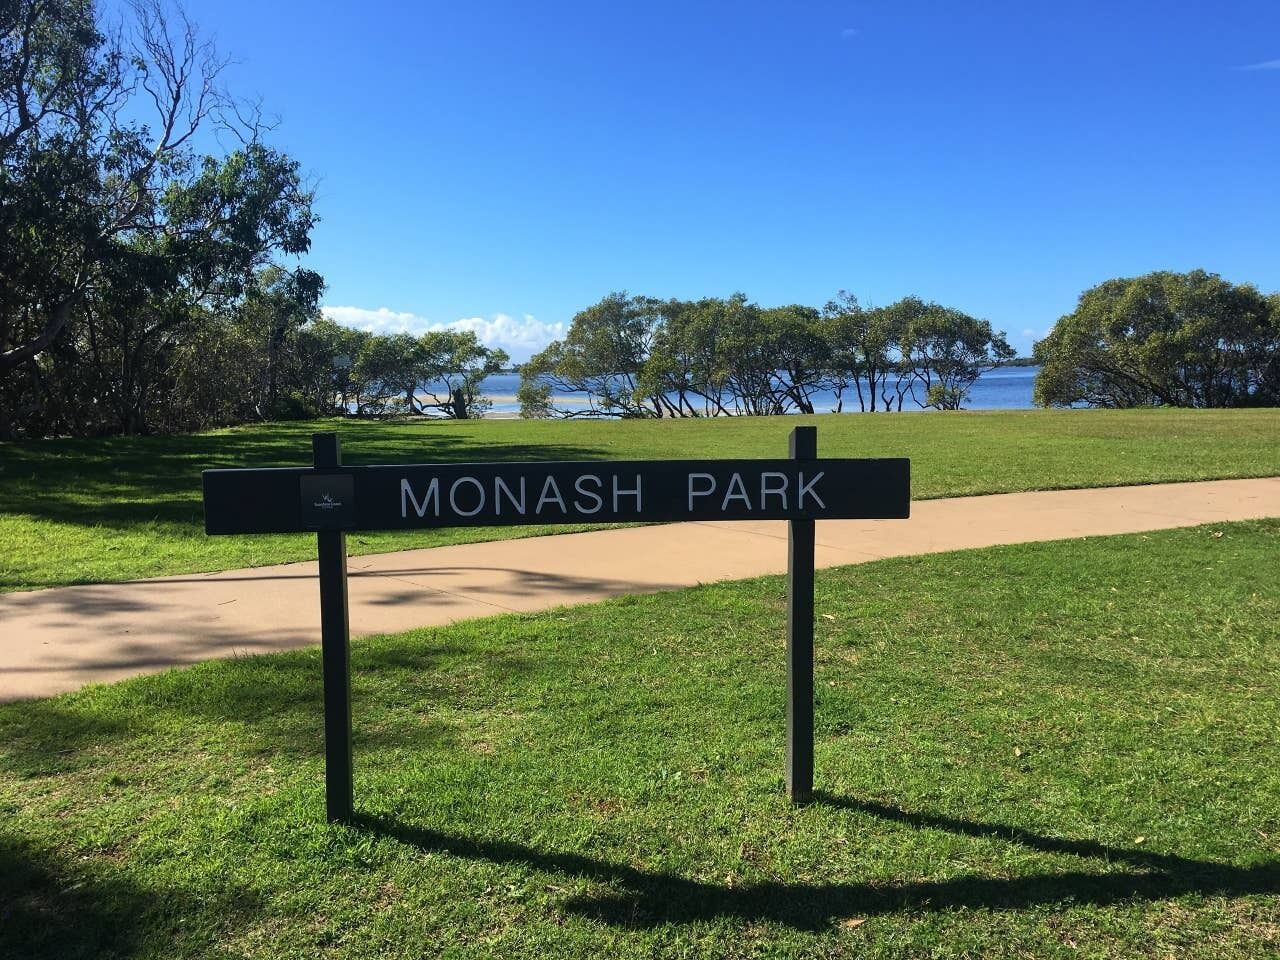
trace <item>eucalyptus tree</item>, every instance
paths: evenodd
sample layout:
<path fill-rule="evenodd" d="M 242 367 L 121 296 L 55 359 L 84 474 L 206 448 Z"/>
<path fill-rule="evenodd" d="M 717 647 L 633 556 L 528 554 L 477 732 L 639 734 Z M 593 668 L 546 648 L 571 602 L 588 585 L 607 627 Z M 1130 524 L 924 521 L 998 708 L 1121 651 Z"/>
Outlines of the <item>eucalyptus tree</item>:
<path fill-rule="evenodd" d="M 777 374 L 775 350 L 761 308 L 740 292 L 727 299 L 710 301 L 710 312 L 715 331 L 712 377 L 725 396 L 724 409 L 742 415 L 763 415 L 777 412 Z"/>
<path fill-rule="evenodd" d="M 652 400 L 660 415 L 675 417 L 713 416 L 727 414 L 724 375 L 720 365 L 718 336 L 721 326 L 724 301 L 716 298 L 704 298 L 697 301 L 668 300 L 661 306 L 662 322 L 655 331 L 650 355 L 641 370 L 637 388 Z"/>
<path fill-rule="evenodd" d="M 1016 353 L 1001 332 L 994 331 L 991 324 L 954 309 L 931 303 L 920 305 L 916 300 L 912 305 L 912 316 L 905 328 L 902 345 L 903 365 L 912 374 L 911 396 L 918 406 L 946 410 L 960 410 L 979 375 L 1013 358 Z"/>
<path fill-rule="evenodd" d="M 856 393 L 860 410 L 866 411 L 866 397 L 863 391 L 864 364 L 860 350 L 859 326 L 863 323 L 863 308 L 854 294 L 843 290 L 823 307 L 819 324 L 820 334 L 825 344 L 824 363 L 821 373 L 821 384 L 835 395 L 836 401 L 834 412 L 843 412 L 846 393 L 852 388 Z"/>
<path fill-rule="evenodd" d="M 434 371 L 429 357 L 418 339 L 411 334 L 403 333 L 369 336 L 361 345 L 352 367 L 352 378 L 358 386 L 356 414 L 380 415 L 392 413 L 418 414 L 422 412 L 418 397 L 421 384 L 433 378 Z"/>
<path fill-rule="evenodd" d="M 353 366 L 365 343 L 373 334 L 341 325 L 320 315 L 297 330 L 288 355 L 290 384 L 305 405 L 321 416 L 347 412 L 357 401 L 358 385 L 353 376 Z"/>
<path fill-rule="evenodd" d="M 720 314 L 715 345 L 714 364 L 719 382 L 735 413 L 750 415 L 773 415 L 793 412 L 814 413 L 812 394 L 821 384 L 827 348 L 818 325 L 819 311 L 798 305 L 762 309 L 740 293 L 718 303 Z"/>
<path fill-rule="evenodd" d="M 1051 333 L 1035 345 L 1034 357 L 1043 366 L 1036 380 L 1035 401 L 1044 406 L 1080 403 L 1111 408 L 1157 404 L 1192 407 L 1232 407 L 1280 404 L 1280 294 L 1264 295 L 1250 284 L 1233 284 L 1214 274 L 1196 270 L 1187 273 L 1157 272 L 1134 278 L 1111 279 L 1082 293 L 1075 311 L 1059 319 Z"/>
<path fill-rule="evenodd" d="M 829 367 L 830 349 L 821 320 L 821 312 L 813 307 L 796 304 L 762 310 L 762 319 L 768 343 L 773 355 L 775 383 L 775 413 L 795 412 L 814 414 L 813 394 L 824 387 L 824 373 Z"/>
<path fill-rule="evenodd" d="M 324 280 L 317 272 L 301 267 L 292 270 L 274 263 L 257 274 L 237 311 L 239 324 L 250 329 L 255 341 L 255 352 L 264 359 L 256 390 L 257 410 L 272 417 L 280 408 L 282 390 L 291 386 L 294 363 L 290 363 L 298 333 L 304 325 L 319 318 L 319 300 L 324 288 Z"/>
<path fill-rule="evenodd" d="M 724 298 L 661 301 L 615 294 L 576 317 L 567 340 L 554 343 L 522 368 L 521 407 L 523 416 L 668 416 L 771 415 L 816 412 L 814 397 L 827 388 L 836 392 L 839 411 L 848 390 L 855 390 L 861 410 L 902 410 L 908 398 L 925 408 L 958 409 L 981 372 L 1013 356 L 1002 334 L 960 311 L 908 297 L 881 308 L 864 309 L 853 295 L 843 291 L 822 310 L 800 305 L 763 308 L 740 293 Z M 580 410 L 558 408 L 552 401 L 552 390 L 584 394 Z"/>
<path fill-rule="evenodd" d="M 863 308 L 852 293 L 843 290 L 823 308 L 823 334 L 827 349 L 826 378 L 834 387 L 840 387 L 841 405 L 843 392 L 852 384 L 858 398 L 860 411 L 892 410 L 890 392 L 901 384 L 900 350 L 906 315 L 902 302 L 886 308 Z M 898 392 L 899 408 L 902 394 Z"/>
<path fill-rule="evenodd" d="M 504 369 L 510 361 L 509 355 L 501 348 L 491 348 L 481 343 L 473 331 L 443 331 L 428 332 L 419 339 L 419 348 L 424 358 L 420 390 L 424 409 L 432 408 L 452 419 L 467 419 L 482 416 L 492 405 L 492 400 L 483 394 L 482 387 L 485 378 Z"/>
<path fill-rule="evenodd" d="M 8 0 L 0 8 L 0 220 L 0 377 L 44 351 L 57 338 L 129 239 L 156 233 L 156 211 L 170 183 L 190 170 L 189 140 L 220 102 L 216 79 L 224 64 L 185 19 L 175 25 L 160 0 L 133 3 L 135 28 L 131 37 L 110 36 L 101 29 L 92 0 Z"/>
<path fill-rule="evenodd" d="M 295 161 L 261 143 L 262 126 L 252 118 L 223 127 L 239 136 L 242 147 L 221 158 L 199 156 L 194 149 L 196 130 L 217 117 L 235 115 L 235 105 L 217 86 L 223 62 L 177 7 L 162 0 L 134 0 L 129 28 L 107 33 L 93 0 L 14 0 L 0 5 L 0 401 L 0 407 L 28 419 L 0 422 L 0 431 L 147 431 L 176 388 L 171 369 L 177 345 L 199 326 L 226 316 L 245 296 L 256 276 L 276 256 L 305 252 L 314 216 Z"/>
<path fill-rule="evenodd" d="M 521 366 L 520 403 L 525 416 L 642 418 L 660 416 L 662 402 L 641 390 L 641 372 L 650 355 L 657 330 L 663 321 L 663 303 L 652 298 L 615 292 L 575 315 L 564 339 L 552 343 Z M 552 400 L 553 392 L 578 396 L 582 402 L 558 407 Z"/>

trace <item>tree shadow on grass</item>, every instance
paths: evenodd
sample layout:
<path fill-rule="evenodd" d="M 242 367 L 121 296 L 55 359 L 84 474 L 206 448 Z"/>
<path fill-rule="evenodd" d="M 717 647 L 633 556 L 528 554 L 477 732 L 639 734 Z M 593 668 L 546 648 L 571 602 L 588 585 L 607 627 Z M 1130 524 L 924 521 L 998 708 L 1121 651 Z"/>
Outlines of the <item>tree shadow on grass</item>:
<path fill-rule="evenodd" d="M 223 725 L 238 754 L 316 761 L 324 755 L 323 724 L 324 706 L 320 651 L 313 649 L 281 655 L 253 656 L 202 664 L 65 697 L 18 702 L 0 707 L 0 770 L 23 776 L 47 775 L 109 761 L 138 740 L 151 750 L 157 737 L 168 737 L 179 743 L 192 735 L 180 722 L 188 718 L 204 724 Z M 358 751 L 428 745 L 447 746 L 456 743 L 456 731 L 438 718 L 437 705 L 454 703 L 466 697 L 476 678 L 447 668 L 462 650 L 449 644 L 357 646 L 353 666 L 354 742 Z M 537 662 L 518 650 L 477 659 L 478 669 L 507 680 L 534 672 Z M 411 682 L 387 684 L 388 674 L 411 674 Z"/>
<path fill-rule="evenodd" d="M 260 911 L 257 899 L 242 891 L 197 896 L 183 891 L 139 886 L 113 867 L 108 872 L 70 863 L 13 838 L 0 837 L 0 956 L 8 958 L 64 960 L 124 958 L 142 955 L 163 956 L 192 952 L 211 957 L 230 956 L 212 942 L 217 930 L 243 923 Z M 201 914 L 205 922 L 192 922 Z"/>
<path fill-rule="evenodd" d="M 1010 826 L 911 812 L 880 804 L 821 794 L 815 802 L 922 829 L 935 829 L 974 837 L 1002 839 L 1041 851 L 1124 865 L 1129 869 L 1072 870 L 1009 878 L 971 874 L 941 881 L 861 883 L 766 883 L 734 888 L 664 873 L 651 872 L 578 854 L 546 852 L 516 843 L 458 837 L 380 817 L 364 817 L 360 823 L 367 829 L 421 849 L 500 864 L 518 864 L 549 872 L 586 878 L 607 886 L 609 892 L 573 898 L 565 905 L 569 911 L 611 925 L 640 928 L 729 918 L 740 922 L 772 922 L 801 930 L 821 931 L 841 918 L 972 909 L 1008 911 L 1051 905 L 1105 906 L 1125 902 L 1157 901 L 1191 895 L 1228 898 L 1280 894 L 1280 861 L 1245 867 L 1041 835 Z"/>
<path fill-rule="evenodd" d="M 207 661 L 221 661 L 229 674 L 242 671 L 246 662 L 262 673 L 297 671 L 295 662 L 245 659 L 311 648 L 319 641 L 318 623 L 305 613 L 273 619 L 262 612 L 269 603 L 297 613 L 317 602 L 315 565 L 282 571 L 236 571 L 218 576 L 180 577 L 140 584 L 105 584 L 0 596 L 0 622 L 14 624 L 18 634 L 46 627 L 45 643 L 20 644 L 11 654 L 0 647 L 0 701 L 32 697 L 57 687 L 126 680 L 133 675 L 183 666 L 195 668 Z M 654 593 L 680 586 L 676 583 L 549 573 L 519 565 L 457 567 L 425 562 L 392 570 L 362 569 L 349 574 L 356 637 L 416 629 L 442 628 L 451 621 L 538 609 L 640 592 Z M 356 683 L 392 665 L 389 658 L 418 657 L 431 649 L 408 642 L 395 654 L 387 643 L 360 643 L 354 645 Z M 507 670 L 493 676 L 508 677 L 527 671 L 531 663 L 516 647 L 482 658 Z M 414 669 L 434 673 L 437 665 L 427 656 Z M 191 583 L 210 585 L 202 597 L 186 585 Z M 261 689 L 257 677 L 247 677 L 245 683 Z M 233 692 L 226 695 L 233 701 L 244 699 Z M 269 688 L 261 702 L 271 704 Z M 217 684 L 218 675 L 201 678 Z M 527 597 L 532 603 L 510 602 Z"/>
<path fill-rule="evenodd" d="M 167 535 L 202 532 L 201 470 L 211 468 L 306 466 L 311 465 L 311 433 L 335 428 L 344 442 L 344 461 L 348 464 L 517 461 L 534 460 L 599 460 L 610 451 L 582 445 L 479 442 L 470 437 L 413 424 L 399 431 L 394 424 L 355 423 L 274 425 L 223 434 L 43 441 L 0 446 L 0 505 L 5 511 L 57 522 L 124 530 L 146 524 L 159 525 Z"/>

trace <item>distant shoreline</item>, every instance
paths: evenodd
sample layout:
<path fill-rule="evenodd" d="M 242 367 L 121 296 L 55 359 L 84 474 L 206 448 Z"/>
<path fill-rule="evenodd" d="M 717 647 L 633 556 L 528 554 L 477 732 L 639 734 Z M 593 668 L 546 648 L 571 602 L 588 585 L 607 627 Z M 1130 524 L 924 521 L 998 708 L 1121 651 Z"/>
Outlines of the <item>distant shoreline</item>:
<path fill-rule="evenodd" d="M 965 410 L 1034 409 L 1033 396 L 1035 375 L 1039 368 L 1028 358 L 1020 358 L 1017 362 L 1002 365 L 980 375 L 971 392 Z M 481 385 L 481 392 L 493 404 L 485 416 L 490 419 L 519 419 L 518 379 L 508 373 L 489 376 Z M 562 393 L 554 390 L 550 398 L 553 405 L 561 409 L 576 412 L 585 411 L 592 401 L 584 393 Z M 822 413 L 833 412 L 837 399 L 833 392 L 824 390 L 810 395 L 815 409 Z M 861 413 L 857 391 L 849 387 L 844 393 L 842 412 Z M 913 404 L 902 411 L 917 410 Z"/>

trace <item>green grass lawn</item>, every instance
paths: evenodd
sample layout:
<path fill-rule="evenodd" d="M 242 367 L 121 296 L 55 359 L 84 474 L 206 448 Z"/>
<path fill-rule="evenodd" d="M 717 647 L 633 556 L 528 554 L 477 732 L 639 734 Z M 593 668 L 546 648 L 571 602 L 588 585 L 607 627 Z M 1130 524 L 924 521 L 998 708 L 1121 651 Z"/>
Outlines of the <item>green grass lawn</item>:
<path fill-rule="evenodd" d="M 1280 580 L 1280 520 L 891 560 L 818 573 L 817 803 L 794 809 L 782 798 L 784 581 L 775 577 L 360 641 L 354 646 L 358 829 L 323 824 L 319 651 L 218 662 L 48 700 L 0 706 L 0 957 L 583 957 L 1101 957 L 1256 958 L 1280 953 Z"/>
<path fill-rule="evenodd" d="M 198 473 L 208 467 L 310 463 L 310 433 L 316 429 L 338 429 L 351 463 L 566 459 L 618 459 L 786 456 L 788 431 L 799 422 L 819 425 L 819 454 L 826 456 L 910 456 L 916 498 L 1027 490 L 1280 474 L 1280 410 L 1222 411 L 1148 410 L 1144 411 L 1012 411 L 922 415 L 863 415 L 642 422 L 531 422 L 513 421 L 272 424 L 183 437 L 43 441 L 0 445 L 0 591 L 242 567 L 312 558 L 315 550 L 312 536 L 208 538 L 204 535 Z M 348 548 L 355 554 L 560 531 L 573 527 L 469 529 L 351 536 Z"/>

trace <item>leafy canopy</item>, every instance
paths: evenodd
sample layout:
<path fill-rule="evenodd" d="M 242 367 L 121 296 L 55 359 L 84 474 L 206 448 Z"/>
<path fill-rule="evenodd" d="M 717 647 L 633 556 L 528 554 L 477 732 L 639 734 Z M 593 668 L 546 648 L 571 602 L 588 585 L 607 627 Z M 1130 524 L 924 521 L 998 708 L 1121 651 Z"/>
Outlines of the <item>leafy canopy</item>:
<path fill-rule="evenodd" d="M 1035 386 L 1035 401 L 1044 407 L 1083 404 L 1107 407 L 1162 405 L 1186 407 L 1232 407 L 1280 405 L 1280 295 L 1265 296 L 1250 284 L 1232 284 L 1216 274 L 1196 270 L 1186 273 L 1156 272 L 1135 278 L 1111 279 L 1082 293 L 1076 310 L 1060 319 L 1050 334 L 1035 346 L 1035 359 L 1043 366 Z"/>
<path fill-rule="evenodd" d="M 815 413 L 814 396 L 826 389 L 836 394 L 836 410 L 843 409 L 845 392 L 855 391 L 861 409 L 901 410 L 908 398 L 921 407 L 959 409 L 980 373 L 1012 358 L 1015 352 L 989 322 L 911 296 L 886 307 L 864 310 L 853 295 L 843 292 L 822 311 L 802 304 L 763 308 L 742 294 L 694 301 L 665 300 L 614 292 L 575 316 L 565 340 L 554 342 L 523 366 L 519 397 L 524 417 L 681 417 Z M 553 404 L 553 394 L 579 394 L 574 403 Z"/>

